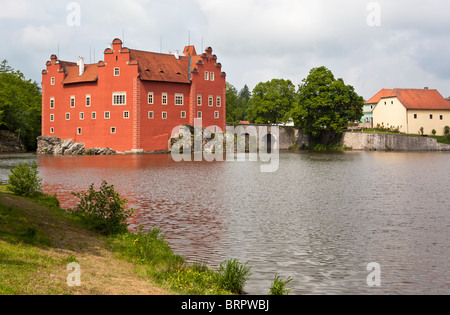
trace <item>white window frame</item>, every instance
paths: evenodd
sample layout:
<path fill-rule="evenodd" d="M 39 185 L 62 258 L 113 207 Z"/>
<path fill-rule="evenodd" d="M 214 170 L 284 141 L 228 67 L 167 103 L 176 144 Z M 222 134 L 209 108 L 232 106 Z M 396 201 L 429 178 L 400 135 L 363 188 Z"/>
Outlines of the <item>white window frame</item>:
<path fill-rule="evenodd" d="M 154 103 L 154 92 L 149 92 L 148 95 L 148 103 L 149 105 L 153 105 Z"/>
<path fill-rule="evenodd" d="M 55 99 L 56 98 L 52 97 L 50 99 L 50 109 L 54 109 L 55 107 Z"/>
<path fill-rule="evenodd" d="M 84 112 L 80 112 L 79 116 L 80 120 L 84 120 Z"/>
<path fill-rule="evenodd" d="M 203 111 L 198 111 L 197 114 L 197 119 L 202 119 L 202 115 L 203 117 L 202 112 Z"/>
<path fill-rule="evenodd" d="M 123 118 L 125 119 L 129 119 L 130 117 L 130 112 L 128 111 L 124 111 L 123 114 Z"/>
<path fill-rule="evenodd" d="M 71 108 L 75 108 L 76 106 L 76 98 L 75 96 L 71 96 L 70 99 L 70 106 Z"/>
<path fill-rule="evenodd" d="M 51 77 L 51 85 L 55 85 L 56 82 L 55 77 Z"/>
<path fill-rule="evenodd" d="M 219 111 L 215 111 L 214 113 L 214 117 L 215 119 L 219 119 L 220 117 L 220 112 Z"/>
<path fill-rule="evenodd" d="M 210 75 L 210 81 L 214 81 L 215 80 L 215 76 L 214 72 L 211 72 Z"/>
<path fill-rule="evenodd" d="M 183 119 L 187 118 L 187 114 L 186 111 L 181 111 L 181 118 Z"/>
<path fill-rule="evenodd" d="M 214 98 L 211 94 L 208 98 L 208 105 L 209 107 L 213 107 L 214 105 Z"/>
<path fill-rule="evenodd" d="M 127 93 L 125 92 L 113 92 L 112 98 L 112 102 L 113 106 L 126 106 L 127 104 Z"/>
<path fill-rule="evenodd" d="M 162 112 L 162 118 L 163 120 L 167 120 L 168 118 L 168 113 L 166 112 Z"/>
<path fill-rule="evenodd" d="M 50 129 L 50 133 L 53 134 L 55 133 L 54 128 L 55 127 L 51 127 Z"/>
<path fill-rule="evenodd" d="M 165 106 L 168 105 L 168 93 L 162 93 L 161 103 Z"/>
<path fill-rule="evenodd" d="M 184 104 L 184 94 L 180 93 L 176 93 L 174 97 L 175 105 L 178 106 L 183 106 Z"/>
<path fill-rule="evenodd" d="M 66 121 L 70 121 L 70 113 L 66 113 L 65 115 L 65 119 Z"/>
<path fill-rule="evenodd" d="M 205 81 L 208 81 L 209 79 L 209 72 L 207 71 L 205 71 L 205 75 L 204 78 L 205 76 Z"/>
<path fill-rule="evenodd" d="M 120 76 L 120 67 L 115 67 L 114 70 L 114 76 L 116 77 Z"/>
<path fill-rule="evenodd" d="M 96 120 L 96 112 L 92 112 L 91 114 L 91 118 L 92 120 Z"/>
<path fill-rule="evenodd" d="M 153 111 L 149 111 L 148 114 L 148 118 L 150 119 L 154 119 L 154 112 Z"/>
<path fill-rule="evenodd" d="M 203 102 L 203 98 L 202 95 L 197 95 L 197 106 L 201 107 Z"/>
<path fill-rule="evenodd" d="M 109 111 L 105 111 L 104 114 L 104 119 L 105 119 L 109 120 L 111 117 L 111 113 Z"/>
<path fill-rule="evenodd" d="M 50 122 L 54 122 L 54 114 L 50 114 Z"/>
<path fill-rule="evenodd" d="M 91 102 L 92 100 L 91 95 L 86 95 L 86 107 L 91 107 Z"/>
<path fill-rule="evenodd" d="M 113 134 L 117 134 L 117 127 L 111 127 L 110 129 L 110 133 Z"/>
<path fill-rule="evenodd" d="M 221 96 L 217 96 L 216 99 L 216 105 L 217 107 L 221 107 L 222 102 L 220 101 L 222 100 Z"/>
<path fill-rule="evenodd" d="M 77 135 L 82 135 L 82 129 L 83 128 L 79 127 L 77 129 Z"/>

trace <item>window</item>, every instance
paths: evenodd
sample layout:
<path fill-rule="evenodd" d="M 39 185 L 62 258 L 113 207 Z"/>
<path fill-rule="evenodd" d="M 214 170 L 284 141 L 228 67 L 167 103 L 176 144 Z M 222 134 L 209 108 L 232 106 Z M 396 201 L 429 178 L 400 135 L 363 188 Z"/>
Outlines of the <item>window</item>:
<path fill-rule="evenodd" d="M 414 114 L 414 119 L 417 119 L 418 117 L 418 115 L 416 114 Z"/>
<path fill-rule="evenodd" d="M 53 122 L 54 122 L 54 114 L 50 114 L 50 121 Z"/>
<path fill-rule="evenodd" d="M 91 115 L 91 117 L 94 121 L 96 118 L 96 112 L 92 112 Z"/>
<path fill-rule="evenodd" d="M 90 107 L 91 105 L 91 96 L 90 95 L 86 95 L 86 107 Z"/>
<path fill-rule="evenodd" d="M 154 94 L 153 92 L 149 92 L 148 95 L 148 103 L 149 105 L 153 105 L 154 103 Z"/>
<path fill-rule="evenodd" d="M 433 119 L 433 115 L 431 113 L 430 118 L 431 119 Z"/>
<path fill-rule="evenodd" d="M 71 96 L 70 102 L 70 106 L 71 108 L 75 108 L 75 96 Z"/>
<path fill-rule="evenodd" d="M 108 112 L 104 112 L 104 119 L 110 119 L 110 112 L 106 111 Z"/>
<path fill-rule="evenodd" d="M 120 68 L 116 67 L 115 69 L 114 67 L 114 76 L 120 76 Z"/>
<path fill-rule="evenodd" d="M 84 113 L 82 112 L 80 112 L 80 120 L 84 120 Z"/>
<path fill-rule="evenodd" d="M 210 80 L 213 81 L 214 81 L 214 72 L 211 72 L 210 75 Z"/>
<path fill-rule="evenodd" d="M 202 95 L 197 95 L 197 106 L 202 106 Z"/>
<path fill-rule="evenodd" d="M 162 112 L 162 119 L 167 119 L 167 112 Z"/>
<path fill-rule="evenodd" d="M 167 93 L 162 93 L 162 105 L 167 105 L 168 103 L 168 98 Z"/>
<path fill-rule="evenodd" d="M 82 135 L 82 128 L 77 128 L 77 133 L 78 135 Z"/>
<path fill-rule="evenodd" d="M 55 85 L 55 77 L 51 77 L 51 85 Z"/>
<path fill-rule="evenodd" d="M 186 113 L 187 112 L 183 111 L 181 113 L 181 118 L 184 118 L 182 119 L 186 118 Z"/>
<path fill-rule="evenodd" d="M 197 117 L 198 119 L 202 119 L 202 112 L 200 111 L 197 112 Z"/>
<path fill-rule="evenodd" d="M 216 101 L 217 107 L 221 107 L 221 97 L 219 96 L 218 95 Z"/>
<path fill-rule="evenodd" d="M 126 92 L 116 92 L 114 93 L 113 94 L 113 105 L 126 105 Z"/>
<path fill-rule="evenodd" d="M 152 111 L 151 110 L 148 114 L 148 118 L 150 119 L 154 119 L 154 112 Z"/>
<path fill-rule="evenodd" d="M 124 111 L 123 116 L 124 119 L 129 119 L 129 111 Z"/>
<path fill-rule="evenodd" d="M 182 94 L 175 94 L 175 105 L 182 106 L 184 102 L 184 95 Z"/>
<path fill-rule="evenodd" d="M 50 128 L 50 133 L 53 134 L 54 134 L 54 128 L 52 128 L 54 127 Z"/>
<path fill-rule="evenodd" d="M 208 104 L 211 108 L 214 104 L 213 103 L 213 96 L 209 96 Z"/>
<path fill-rule="evenodd" d="M 219 111 L 215 111 L 214 115 L 215 119 L 219 119 L 220 116 Z"/>
<path fill-rule="evenodd" d="M 205 72 L 205 80 L 209 80 L 209 72 Z"/>
<path fill-rule="evenodd" d="M 443 115 L 440 115 L 440 120 L 443 120 Z"/>
<path fill-rule="evenodd" d="M 117 130 L 117 128 L 115 127 L 111 127 L 110 131 L 112 135 L 113 134 L 116 134 Z"/>
<path fill-rule="evenodd" d="M 70 113 L 66 113 L 65 118 L 67 119 L 65 120 L 70 120 Z"/>
<path fill-rule="evenodd" d="M 50 109 L 54 109 L 55 107 L 55 98 L 52 97 L 50 100 Z"/>

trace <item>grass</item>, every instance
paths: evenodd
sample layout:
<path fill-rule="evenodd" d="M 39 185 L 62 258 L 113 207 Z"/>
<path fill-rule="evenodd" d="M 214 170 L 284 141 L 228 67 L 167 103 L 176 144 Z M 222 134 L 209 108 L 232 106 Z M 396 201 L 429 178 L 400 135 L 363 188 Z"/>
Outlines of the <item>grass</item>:
<path fill-rule="evenodd" d="M 0 187 L 0 295 L 162 295 L 185 294 L 192 295 L 226 295 L 243 293 L 243 286 L 249 275 L 250 268 L 236 260 L 230 260 L 223 263 L 223 268 L 215 270 L 205 264 L 187 264 L 184 258 L 173 253 L 160 230 L 156 228 L 145 233 L 141 232 L 137 234 L 128 233 L 107 237 L 85 227 L 79 218 L 60 209 L 58 199 L 53 196 L 42 196 L 34 198 L 19 197 L 6 191 L 5 187 Z M 80 263 L 82 283 L 81 287 L 69 287 L 66 282 L 68 274 L 67 265 L 73 262 Z"/>

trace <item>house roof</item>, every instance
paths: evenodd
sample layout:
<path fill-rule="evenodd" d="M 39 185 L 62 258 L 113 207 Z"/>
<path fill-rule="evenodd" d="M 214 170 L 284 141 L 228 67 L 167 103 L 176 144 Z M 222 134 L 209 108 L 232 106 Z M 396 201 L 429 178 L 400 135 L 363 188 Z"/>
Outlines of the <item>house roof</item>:
<path fill-rule="evenodd" d="M 416 109 L 423 110 L 427 109 L 438 110 L 450 110 L 450 102 L 446 101 L 442 95 L 436 90 L 432 89 L 383 89 L 368 101 L 364 104 L 377 104 L 380 100 L 384 98 L 397 97 L 406 109 Z"/>
<path fill-rule="evenodd" d="M 138 63 L 138 70 L 142 80 L 151 81 L 182 83 L 190 83 L 189 76 L 189 67 L 191 62 L 189 57 L 181 56 L 177 59 L 174 55 L 157 53 L 135 50 L 130 50 L 130 58 L 136 60 Z"/>
<path fill-rule="evenodd" d="M 75 64 L 71 63 L 67 63 L 69 64 L 66 67 L 66 77 L 63 82 L 63 84 L 69 84 L 89 82 L 96 82 L 98 78 L 98 68 L 97 64 L 95 64 L 85 65 L 85 69 L 83 75 L 79 77 L 79 66 Z"/>
<path fill-rule="evenodd" d="M 438 91 L 433 89 L 395 89 L 395 95 L 404 106 L 405 108 L 410 109 L 421 109 L 444 110 L 450 110 L 450 105 Z"/>
<path fill-rule="evenodd" d="M 392 89 L 383 89 L 379 92 L 365 103 L 366 104 L 377 104 L 381 99 L 382 98 L 392 96 L 394 96 L 394 90 Z"/>

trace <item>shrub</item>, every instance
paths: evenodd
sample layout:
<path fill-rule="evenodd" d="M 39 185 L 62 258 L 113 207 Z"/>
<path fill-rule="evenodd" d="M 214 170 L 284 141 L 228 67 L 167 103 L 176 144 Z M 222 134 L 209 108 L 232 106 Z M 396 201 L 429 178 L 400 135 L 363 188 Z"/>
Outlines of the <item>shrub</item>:
<path fill-rule="evenodd" d="M 432 131 L 432 134 L 435 136 L 437 132 L 434 128 Z"/>
<path fill-rule="evenodd" d="M 90 186 L 89 190 L 72 194 L 80 199 L 77 208 L 74 213 L 80 216 L 83 222 L 92 228 L 103 234 L 109 235 L 114 234 L 126 233 L 128 228 L 126 221 L 133 213 L 135 209 L 127 210 L 124 206 L 128 201 L 124 199 L 114 190 L 114 186 L 109 184 L 105 181 L 103 181 L 99 191 L 94 190 L 94 183 Z"/>
<path fill-rule="evenodd" d="M 285 289 L 285 286 L 290 283 L 293 279 L 290 277 L 288 277 L 284 282 L 277 274 L 274 279 L 274 281 L 271 287 L 270 286 L 269 294 L 272 295 L 289 295 L 289 294 L 291 290 Z"/>
<path fill-rule="evenodd" d="M 445 126 L 444 129 L 444 135 L 446 136 L 450 135 L 450 127 L 449 126 Z"/>
<path fill-rule="evenodd" d="M 37 163 L 33 162 L 31 165 L 27 164 L 20 164 L 15 168 L 11 170 L 11 175 L 9 175 L 8 185 L 8 189 L 18 195 L 26 197 L 34 197 L 39 196 L 42 192 L 42 179 L 38 175 L 39 173 Z"/>
<path fill-rule="evenodd" d="M 241 294 L 245 291 L 243 291 L 245 283 L 249 278 L 251 274 L 250 271 L 251 268 L 246 265 L 249 263 L 243 264 L 235 259 L 231 259 L 221 263 L 218 273 L 218 283 L 221 288 L 229 291 L 236 294 Z"/>

